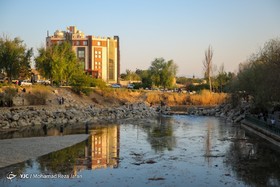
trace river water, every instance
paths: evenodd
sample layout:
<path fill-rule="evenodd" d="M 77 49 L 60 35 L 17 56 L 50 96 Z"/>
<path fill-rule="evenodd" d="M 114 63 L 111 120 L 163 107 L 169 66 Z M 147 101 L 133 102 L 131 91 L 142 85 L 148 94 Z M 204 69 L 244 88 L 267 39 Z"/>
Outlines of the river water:
<path fill-rule="evenodd" d="M 280 186 L 280 153 L 279 148 L 275 147 L 261 139 L 241 129 L 240 125 L 234 125 L 230 123 L 225 123 L 222 119 L 211 117 L 187 116 L 173 116 L 166 116 L 155 119 L 138 120 L 106 125 L 90 125 L 88 129 L 89 139 L 73 146 L 41 157 L 0 169 L 16 175 L 16 177 L 10 180 L 5 176 L 1 176 L 0 186 L 95 186 L 179 186 L 204 187 L 235 186 Z M 85 133 L 84 128 L 65 129 L 64 134 Z M 52 135 L 56 132 L 53 128 L 47 135 Z M 37 135 L 43 132 L 37 131 Z"/>

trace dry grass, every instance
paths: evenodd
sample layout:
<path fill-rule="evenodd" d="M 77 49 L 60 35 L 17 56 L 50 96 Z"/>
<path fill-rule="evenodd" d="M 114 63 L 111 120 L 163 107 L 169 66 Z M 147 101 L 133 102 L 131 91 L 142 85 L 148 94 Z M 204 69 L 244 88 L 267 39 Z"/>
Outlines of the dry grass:
<path fill-rule="evenodd" d="M 136 91 L 124 89 L 119 89 L 106 88 L 102 89 L 94 89 L 94 93 L 99 95 L 103 101 L 98 101 L 98 103 L 106 103 L 114 105 L 122 104 L 126 103 L 130 103 L 142 101 L 141 96 L 142 98 L 142 95 L 140 91 Z"/>
<path fill-rule="evenodd" d="M 186 94 L 180 93 L 167 93 L 153 92 L 149 92 L 151 93 L 147 93 L 146 103 L 147 102 L 153 104 L 160 104 L 162 102 L 170 106 L 179 105 L 185 105 L 186 103 Z"/>
<path fill-rule="evenodd" d="M 214 93 L 207 90 L 202 90 L 200 93 L 192 95 L 189 96 L 187 100 L 188 102 L 189 103 L 193 105 L 202 105 L 206 106 L 211 105 L 217 105 L 221 104 L 225 102 L 228 96 L 226 93 Z"/>
<path fill-rule="evenodd" d="M 33 86 L 27 89 L 26 90 L 27 94 L 26 92 L 25 97 L 26 99 L 30 105 L 45 105 L 46 103 L 46 101 L 49 96 L 51 92 L 51 89 L 48 87 L 41 85 L 35 85 L 37 86 Z"/>
<path fill-rule="evenodd" d="M 166 104 L 170 106 L 181 105 L 205 105 L 203 106 L 217 105 L 221 104 L 226 101 L 227 97 L 227 94 L 223 93 L 212 93 L 207 90 L 202 90 L 200 93 L 191 95 L 190 94 L 176 93 L 167 93 L 153 92 L 147 93 L 147 97 L 146 100 L 148 103 L 155 104 L 160 104 L 162 100 L 165 104 Z"/>

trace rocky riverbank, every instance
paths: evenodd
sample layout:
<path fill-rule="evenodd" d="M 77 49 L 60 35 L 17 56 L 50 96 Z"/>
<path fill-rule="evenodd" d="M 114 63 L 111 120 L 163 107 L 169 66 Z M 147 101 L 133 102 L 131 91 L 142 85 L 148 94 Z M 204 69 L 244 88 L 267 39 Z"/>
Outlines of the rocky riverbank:
<path fill-rule="evenodd" d="M 157 108 L 148 106 L 144 103 L 135 103 L 133 104 L 126 104 L 122 106 L 116 107 L 109 107 L 103 108 L 91 106 L 91 105 L 86 107 L 82 106 L 78 107 L 60 106 L 33 106 L 23 107 L 1 108 L 0 119 L 0 129 L 8 129 L 6 130 L 16 129 L 33 126 L 46 126 L 48 129 L 56 125 L 70 125 L 84 123 L 88 122 L 92 123 L 96 122 L 113 121 L 121 119 L 139 119 L 153 117 L 157 116 L 161 111 Z"/>
<path fill-rule="evenodd" d="M 171 111 L 165 111 L 164 113 L 168 115 L 169 114 L 189 115 L 206 116 L 211 116 L 220 117 L 225 119 L 230 122 L 237 123 L 244 119 L 245 118 L 245 114 L 249 114 L 250 107 L 249 103 L 243 102 L 240 106 L 233 108 L 231 104 L 228 103 L 217 106 L 209 106 L 205 107 L 201 106 L 183 106 L 171 107 Z"/>

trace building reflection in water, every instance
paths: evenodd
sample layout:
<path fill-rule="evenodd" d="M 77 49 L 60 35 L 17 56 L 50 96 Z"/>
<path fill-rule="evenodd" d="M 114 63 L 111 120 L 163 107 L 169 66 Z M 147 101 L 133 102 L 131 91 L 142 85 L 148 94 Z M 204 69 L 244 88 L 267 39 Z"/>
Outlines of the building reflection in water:
<path fill-rule="evenodd" d="M 119 157 L 120 135 L 120 129 L 119 125 L 111 125 L 107 126 L 102 126 L 94 127 L 89 129 L 89 133 L 90 135 L 85 145 L 84 152 L 84 158 L 77 158 L 74 167 L 74 176 L 78 172 L 85 169 L 89 169 L 93 170 L 97 169 L 111 167 L 109 168 L 114 168 L 118 167 L 119 161 Z"/>

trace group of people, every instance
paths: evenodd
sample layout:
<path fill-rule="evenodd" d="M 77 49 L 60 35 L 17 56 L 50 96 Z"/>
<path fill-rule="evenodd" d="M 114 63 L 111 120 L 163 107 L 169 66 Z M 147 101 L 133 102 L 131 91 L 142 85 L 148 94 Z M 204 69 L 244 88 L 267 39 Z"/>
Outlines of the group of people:
<path fill-rule="evenodd" d="M 59 103 L 59 105 L 63 105 L 65 101 L 64 97 L 58 97 L 57 99 Z"/>

